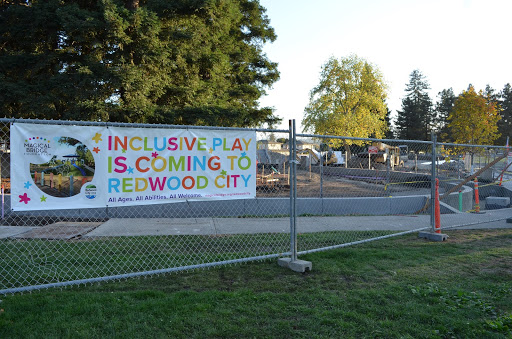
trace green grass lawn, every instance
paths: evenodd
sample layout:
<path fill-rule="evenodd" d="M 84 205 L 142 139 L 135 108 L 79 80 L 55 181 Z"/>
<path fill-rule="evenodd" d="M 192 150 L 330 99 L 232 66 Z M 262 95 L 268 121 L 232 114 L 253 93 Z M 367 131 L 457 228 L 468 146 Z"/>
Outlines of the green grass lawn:
<path fill-rule="evenodd" d="M 275 260 L 144 278 L 69 288 L 62 290 L 55 289 L 0 297 L 0 338 L 138 338 L 272 337 L 397 338 L 512 338 L 512 230 L 447 231 L 451 238 L 445 243 L 436 243 L 417 238 L 414 234 L 300 257 L 313 262 L 313 270 L 302 275 L 278 266 Z"/>

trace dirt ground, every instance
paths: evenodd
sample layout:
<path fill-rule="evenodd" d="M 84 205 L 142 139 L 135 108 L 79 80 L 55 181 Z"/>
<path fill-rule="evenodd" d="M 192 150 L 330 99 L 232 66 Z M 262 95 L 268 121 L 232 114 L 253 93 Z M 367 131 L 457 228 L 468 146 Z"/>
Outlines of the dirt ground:
<path fill-rule="evenodd" d="M 420 183 L 416 184 L 396 185 L 388 185 L 370 180 L 364 180 L 352 179 L 343 177 L 323 175 L 323 179 L 319 173 L 310 172 L 306 170 L 297 170 L 297 197 L 381 197 L 395 194 L 398 195 L 419 194 L 425 190 L 425 186 Z M 257 181 L 257 197 L 285 197 L 289 196 L 289 181 L 287 175 L 281 174 L 274 174 L 262 179 L 260 174 Z"/>

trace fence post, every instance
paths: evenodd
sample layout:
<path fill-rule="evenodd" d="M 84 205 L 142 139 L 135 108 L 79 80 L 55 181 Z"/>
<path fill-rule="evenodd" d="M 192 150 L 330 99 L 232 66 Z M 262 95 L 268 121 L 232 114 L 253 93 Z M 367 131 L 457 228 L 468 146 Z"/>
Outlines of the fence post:
<path fill-rule="evenodd" d="M 293 123 L 294 120 L 289 120 L 289 174 L 290 200 L 290 213 L 289 211 L 290 219 L 290 239 L 291 261 L 293 261 L 296 254 L 295 249 L 294 228 L 294 213 L 295 215 L 294 207 L 295 209 L 294 200 L 294 181 L 295 176 L 294 173 L 295 167 L 294 165 L 296 160 L 295 157 L 295 152 L 294 148 L 295 144 L 294 142 Z"/>
<path fill-rule="evenodd" d="M 431 222 L 432 231 L 435 232 L 435 181 L 437 176 L 436 169 L 436 160 L 437 156 L 436 153 L 437 141 L 437 137 L 435 133 L 432 133 L 431 137 L 432 143 L 432 155 L 431 178 L 431 202 L 430 206 Z"/>
<path fill-rule="evenodd" d="M 292 248 L 292 261 L 297 261 L 297 243 L 296 220 L 296 214 L 297 216 L 296 207 L 296 201 L 297 195 L 296 188 L 297 176 L 296 172 L 297 166 L 297 161 L 295 157 L 296 151 L 296 126 L 295 119 L 292 119 L 292 129 L 293 149 L 294 161 L 292 166 L 293 170 L 293 175 L 292 179 L 293 185 L 293 195 L 292 199 L 293 209 L 293 219 L 292 238 L 293 236 L 292 243 L 293 247 Z"/>
<path fill-rule="evenodd" d="M 323 198 L 323 159 L 320 151 L 319 163 L 320 169 L 320 198 Z"/>
<path fill-rule="evenodd" d="M 297 188 L 296 184 L 297 180 L 296 169 L 297 160 L 295 159 L 296 149 L 296 127 L 295 120 L 293 119 L 289 121 L 289 138 L 290 150 L 289 157 L 290 167 L 289 165 L 290 173 L 290 215 L 290 232 L 291 254 L 291 258 L 282 258 L 278 259 L 278 263 L 280 266 L 287 267 L 296 272 L 302 272 L 309 271 L 313 268 L 311 262 L 300 260 L 297 259 L 297 239 L 296 218 L 297 214 L 296 209 L 296 201 L 297 197 L 296 188 Z"/>

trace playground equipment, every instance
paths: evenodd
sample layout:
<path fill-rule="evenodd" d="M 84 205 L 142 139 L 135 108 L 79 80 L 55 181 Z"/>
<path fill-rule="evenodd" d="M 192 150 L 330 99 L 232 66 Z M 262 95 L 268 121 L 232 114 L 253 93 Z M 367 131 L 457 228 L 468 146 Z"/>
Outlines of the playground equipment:
<path fill-rule="evenodd" d="M 82 176 L 86 176 L 86 174 L 85 170 L 80 167 L 76 164 L 76 161 L 73 161 L 72 164 L 72 166 L 76 168 L 81 172 Z"/>

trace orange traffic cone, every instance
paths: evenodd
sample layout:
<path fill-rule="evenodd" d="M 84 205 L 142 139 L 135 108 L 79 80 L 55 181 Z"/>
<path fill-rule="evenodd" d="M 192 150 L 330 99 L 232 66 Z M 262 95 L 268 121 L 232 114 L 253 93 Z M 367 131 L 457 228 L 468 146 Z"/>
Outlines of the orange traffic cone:
<path fill-rule="evenodd" d="M 475 203 L 475 212 L 478 213 L 480 212 L 479 199 L 479 195 L 478 182 L 476 177 L 475 177 L 474 181 L 474 185 Z"/>

